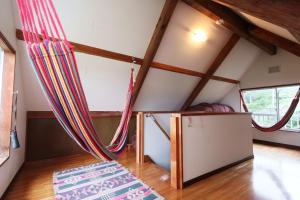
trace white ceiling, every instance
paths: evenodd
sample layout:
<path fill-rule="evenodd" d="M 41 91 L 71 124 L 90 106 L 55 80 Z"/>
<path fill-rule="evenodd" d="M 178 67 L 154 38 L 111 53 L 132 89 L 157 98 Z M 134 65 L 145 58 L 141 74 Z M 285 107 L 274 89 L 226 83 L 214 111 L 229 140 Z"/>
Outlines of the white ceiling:
<path fill-rule="evenodd" d="M 263 20 L 247 14 L 242 12 L 239 12 L 239 14 L 249 21 L 261 28 L 262 28 L 280 36 L 287 39 L 297 43 L 300 43 L 287 29 L 281 27 Z"/>
<path fill-rule="evenodd" d="M 54 0 L 55 4 L 69 40 L 125 54 L 143 57 L 154 30 L 165 0 L 129 0 L 125 1 L 113 0 L 84 0 L 73 0 L 71 5 L 67 0 Z M 217 25 L 210 19 L 180 1 L 175 10 L 154 60 L 167 64 L 179 66 L 204 73 L 231 35 L 229 31 Z M 80 73 L 90 109 L 111 111 L 116 110 L 122 110 L 125 102 L 125 96 L 129 79 L 130 64 L 109 59 L 76 53 Z M 201 78 L 155 69 L 150 69 L 140 93 L 135 108 L 137 110 L 178 110 Z M 218 71 L 216 75 L 239 79 L 261 51 L 256 47 L 244 40 L 240 40 Z M 23 42 L 19 42 L 24 53 L 21 60 L 24 84 L 28 110 L 48 110 L 49 108 L 34 75 L 25 52 Z M 204 101 L 215 102 L 220 100 L 233 85 L 211 80 L 208 85 L 197 99 L 196 102 Z M 203 29 L 207 34 L 208 38 L 207 42 L 192 42 L 192 32 L 197 29 Z M 137 65 L 135 75 L 139 67 Z"/>

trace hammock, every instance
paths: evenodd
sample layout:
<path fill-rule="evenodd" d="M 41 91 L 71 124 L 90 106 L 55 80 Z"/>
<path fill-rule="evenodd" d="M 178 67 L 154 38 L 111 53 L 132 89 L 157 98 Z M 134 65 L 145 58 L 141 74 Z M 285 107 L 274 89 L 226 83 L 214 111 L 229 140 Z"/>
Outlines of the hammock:
<path fill-rule="evenodd" d="M 263 132 L 273 132 L 278 130 L 285 126 L 292 116 L 298 104 L 300 95 L 300 86 L 291 104 L 286 113 L 277 123 L 270 127 L 263 127 L 256 123 L 254 119 L 252 117 L 252 123 L 255 128 Z M 242 92 L 243 91 L 239 90 L 241 100 L 243 108 L 244 108 L 245 112 L 248 112 L 248 109 L 243 97 Z"/>
<path fill-rule="evenodd" d="M 72 47 L 67 39 L 53 4 L 52 0 L 18 0 L 18 6 L 22 25 L 22 29 L 28 52 L 33 67 L 40 84 L 55 115 L 59 122 L 73 140 L 84 150 L 101 159 L 108 160 L 117 159 L 117 156 L 123 152 L 127 138 L 128 126 L 132 113 L 132 107 L 131 98 L 133 94 L 133 69 L 132 67 L 126 103 L 119 125 L 109 146 L 107 147 L 97 140 L 97 135 L 90 116 L 88 107 L 78 71 L 76 61 Z"/>

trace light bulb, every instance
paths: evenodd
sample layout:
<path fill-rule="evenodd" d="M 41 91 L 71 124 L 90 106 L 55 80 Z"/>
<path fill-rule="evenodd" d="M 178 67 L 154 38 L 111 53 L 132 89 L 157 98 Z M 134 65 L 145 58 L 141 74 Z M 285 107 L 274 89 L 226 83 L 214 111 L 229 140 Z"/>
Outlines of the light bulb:
<path fill-rule="evenodd" d="M 193 40 L 199 42 L 203 42 L 207 40 L 207 36 L 205 32 L 201 30 L 198 30 L 194 32 L 193 35 Z"/>

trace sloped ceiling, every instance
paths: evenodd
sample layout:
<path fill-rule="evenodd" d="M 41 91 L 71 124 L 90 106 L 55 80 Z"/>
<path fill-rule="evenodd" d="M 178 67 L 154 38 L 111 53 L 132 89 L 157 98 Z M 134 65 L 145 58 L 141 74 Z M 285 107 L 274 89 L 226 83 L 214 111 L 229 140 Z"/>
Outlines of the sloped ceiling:
<path fill-rule="evenodd" d="M 164 4 L 164 0 L 129 0 L 123 1 L 115 0 L 72 0 L 71 5 L 69 0 L 53 0 L 57 9 L 69 40 L 108 50 L 139 57 L 143 57 Z M 227 41 L 231 34 L 229 31 L 217 25 L 207 17 L 183 3 L 179 2 L 156 55 L 155 60 L 160 62 L 198 71 L 205 72 L 218 53 Z M 95 110 L 107 111 L 122 110 L 125 102 L 125 96 L 129 79 L 130 64 L 98 57 L 76 53 L 80 73 L 90 109 Z M 150 69 L 136 103 L 135 110 L 178 110 L 196 85 L 200 78 L 154 69 Z M 240 79 L 244 72 L 261 51 L 246 41 L 240 40 L 218 71 L 217 75 L 224 76 L 229 78 Z M 24 87 L 26 92 L 27 110 L 49 110 L 47 103 L 39 87 L 25 52 L 24 42 L 19 41 L 20 45 L 23 46 L 24 54 L 22 58 Z M 204 91 L 195 102 L 206 101 L 214 102 L 220 100 L 233 85 L 211 80 Z M 192 42 L 192 32 L 200 28 L 208 34 L 208 41 L 201 43 Z M 135 66 L 136 74 L 140 66 Z M 16 18 L 18 20 L 17 11 L 15 8 Z"/>
<path fill-rule="evenodd" d="M 252 44 L 241 38 L 239 41 L 226 58 L 215 73 L 217 75 L 222 75 L 222 76 L 238 80 L 240 80 L 244 74 L 261 53 L 261 50 Z M 227 83 L 210 80 L 203 90 L 194 101 L 193 105 L 203 102 L 210 102 L 208 103 L 218 102 L 236 85 Z"/>
<path fill-rule="evenodd" d="M 282 37 L 292 41 L 300 44 L 300 42 L 286 29 L 276 25 L 268 22 L 266 21 L 255 17 L 242 12 L 238 12 L 239 14 L 252 23 L 258 26 L 259 27 L 274 33 Z"/>

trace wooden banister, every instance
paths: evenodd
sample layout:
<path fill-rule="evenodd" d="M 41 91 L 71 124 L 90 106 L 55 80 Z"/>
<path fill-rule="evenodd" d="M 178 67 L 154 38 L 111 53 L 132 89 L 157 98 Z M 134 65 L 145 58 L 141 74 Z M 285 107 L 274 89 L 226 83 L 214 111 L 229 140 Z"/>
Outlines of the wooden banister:
<path fill-rule="evenodd" d="M 157 126 L 161 131 L 166 138 L 170 141 L 170 137 L 167 132 L 167 131 L 164 130 L 164 129 L 157 120 L 153 114 L 146 114 L 146 117 L 150 117 Z"/>

